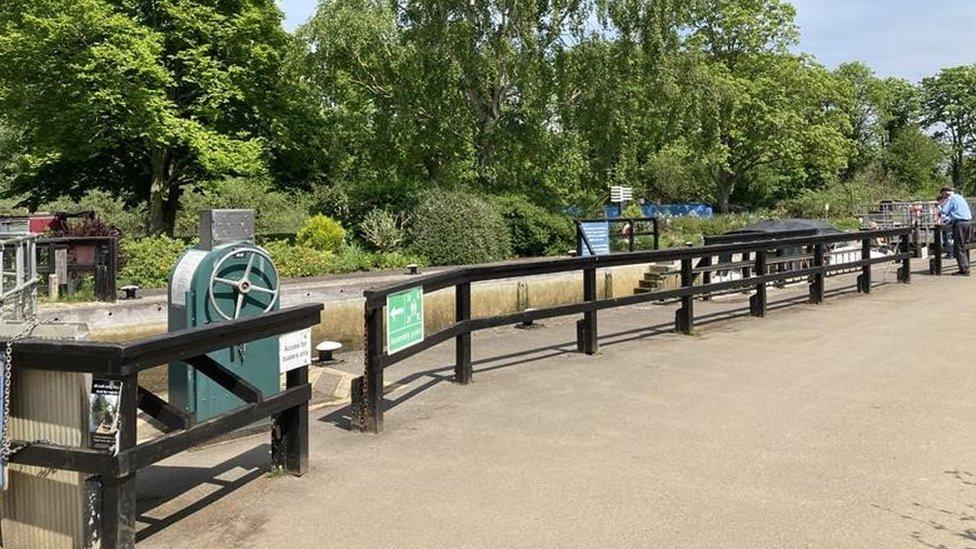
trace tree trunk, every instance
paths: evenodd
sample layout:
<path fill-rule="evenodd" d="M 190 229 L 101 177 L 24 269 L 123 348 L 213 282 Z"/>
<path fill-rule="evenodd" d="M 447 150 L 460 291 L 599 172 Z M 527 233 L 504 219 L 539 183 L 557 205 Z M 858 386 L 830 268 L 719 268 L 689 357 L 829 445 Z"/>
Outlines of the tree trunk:
<path fill-rule="evenodd" d="M 171 203 L 171 196 L 177 194 L 172 190 L 173 185 L 168 172 L 168 156 L 166 150 L 158 150 L 151 153 L 150 162 L 151 179 L 149 203 L 149 233 L 153 235 L 166 234 L 172 236 L 175 225 L 175 211 L 170 213 Z"/>
<path fill-rule="evenodd" d="M 730 212 L 730 197 L 734 187 L 734 176 L 724 168 L 719 168 L 716 177 L 716 200 L 720 213 L 726 214 Z"/>

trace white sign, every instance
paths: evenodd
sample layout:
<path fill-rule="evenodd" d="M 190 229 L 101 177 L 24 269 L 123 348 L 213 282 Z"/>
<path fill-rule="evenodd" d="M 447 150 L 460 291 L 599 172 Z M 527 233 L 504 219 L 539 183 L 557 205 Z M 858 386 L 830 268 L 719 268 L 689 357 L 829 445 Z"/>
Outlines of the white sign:
<path fill-rule="evenodd" d="M 611 202 L 618 203 L 626 201 L 631 201 L 633 198 L 633 187 L 615 186 L 611 186 Z"/>
<path fill-rule="evenodd" d="M 298 331 L 279 336 L 279 354 L 280 372 L 284 373 L 291 370 L 311 365 L 312 348 L 311 345 L 311 328 Z"/>

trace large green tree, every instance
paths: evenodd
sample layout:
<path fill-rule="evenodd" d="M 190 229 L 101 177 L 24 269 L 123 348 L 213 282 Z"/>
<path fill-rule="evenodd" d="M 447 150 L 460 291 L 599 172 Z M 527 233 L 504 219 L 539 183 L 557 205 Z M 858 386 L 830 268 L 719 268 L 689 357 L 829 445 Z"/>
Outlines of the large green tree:
<path fill-rule="evenodd" d="M 789 3 L 779 0 L 708 0 L 701 3 L 689 41 L 690 46 L 701 55 L 711 74 L 709 79 L 714 105 L 703 121 L 703 125 L 714 128 L 715 141 L 709 155 L 717 205 L 722 212 L 729 212 L 732 194 L 761 179 L 771 180 L 774 186 L 786 183 L 800 189 L 811 179 L 830 177 L 846 162 L 851 143 L 845 138 L 847 120 L 827 105 L 836 102 L 839 93 L 836 80 L 825 70 L 804 57 L 791 54 L 789 50 L 799 36 L 793 21 L 796 12 Z"/>
<path fill-rule="evenodd" d="M 949 171 L 953 185 L 958 189 L 969 191 L 967 187 L 969 176 L 966 172 L 966 157 L 976 152 L 976 65 L 971 65 L 944 69 L 934 76 L 923 79 L 922 84 L 926 122 L 934 128 L 936 136 L 944 141 L 949 151 Z"/>
<path fill-rule="evenodd" d="M 33 0 L 29 2 L 5 2 L 0 8 L 0 110 L 20 135 L 13 192 L 28 192 L 33 204 L 64 194 L 76 195 L 92 188 L 104 188 L 137 201 L 149 200 L 149 228 L 153 233 L 172 232 L 181 191 L 191 183 L 230 174 L 255 175 L 267 172 L 271 150 L 269 139 L 276 135 L 275 113 L 282 97 L 281 56 L 289 40 L 281 25 L 281 15 L 271 0 Z"/>

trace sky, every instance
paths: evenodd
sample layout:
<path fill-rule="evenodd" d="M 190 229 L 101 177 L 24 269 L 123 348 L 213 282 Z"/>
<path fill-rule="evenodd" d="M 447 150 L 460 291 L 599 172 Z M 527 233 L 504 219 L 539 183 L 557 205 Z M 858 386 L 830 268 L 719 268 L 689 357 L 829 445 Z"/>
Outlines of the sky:
<path fill-rule="evenodd" d="M 976 63 L 976 0 L 793 0 L 801 33 L 800 51 L 813 54 L 821 63 L 832 68 L 841 63 L 854 60 L 865 62 L 880 76 L 897 76 L 916 82 L 944 67 Z M 277 0 L 285 15 L 285 27 L 291 31 L 310 17 L 317 5 L 317 0 Z"/>

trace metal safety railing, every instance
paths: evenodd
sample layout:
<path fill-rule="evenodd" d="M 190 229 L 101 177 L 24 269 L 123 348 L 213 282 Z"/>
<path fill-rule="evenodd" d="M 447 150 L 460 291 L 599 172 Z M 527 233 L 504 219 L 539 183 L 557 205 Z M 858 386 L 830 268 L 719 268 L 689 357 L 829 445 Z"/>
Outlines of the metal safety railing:
<path fill-rule="evenodd" d="M 37 305 L 37 288 L 39 280 L 36 258 L 36 236 L 27 234 L 0 234 L 0 322 L 23 322 L 36 317 Z"/>
<path fill-rule="evenodd" d="M 284 309 L 249 319 L 221 322 L 201 327 L 185 329 L 130 343 L 118 344 L 82 341 L 25 339 L 12 343 L 0 342 L 0 354 L 11 344 L 14 373 L 25 370 L 84 373 L 99 379 L 122 382 L 119 403 L 119 437 L 116 452 L 79 447 L 62 446 L 35 441 L 12 441 L 11 446 L 18 449 L 8 457 L 12 463 L 79 472 L 98 476 L 101 484 L 99 539 L 102 547 L 134 547 L 136 532 L 136 475 L 139 470 L 190 448 L 266 418 L 272 418 L 272 462 L 288 473 L 299 476 L 308 469 L 308 405 L 311 395 L 307 366 L 287 371 L 284 389 L 276 394 L 262 394 L 261 390 L 210 358 L 207 353 L 311 327 L 319 323 L 322 303 Z M 170 404 L 138 384 L 138 372 L 173 361 L 184 361 L 242 400 L 242 407 L 196 423 L 188 413 Z M 141 410 L 165 426 L 166 434 L 137 445 L 137 410 Z"/>
<path fill-rule="evenodd" d="M 704 246 L 598 256 L 468 266 L 429 275 L 403 283 L 365 291 L 365 329 L 364 374 L 353 382 L 352 423 L 361 431 L 380 432 L 383 427 L 383 402 L 384 370 L 414 355 L 451 339 L 455 340 L 455 382 L 467 385 L 472 379 L 471 334 L 480 330 L 554 317 L 583 314 L 577 322 L 577 350 L 591 355 L 597 352 L 598 314 L 600 310 L 674 298 L 681 303 L 674 318 L 677 332 L 690 333 L 694 326 L 694 298 L 729 291 L 751 291 L 750 314 L 764 317 L 767 306 L 767 286 L 801 278 L 808 279 L 810 303 L 823 302 L 826 276 L 840 270 L 860 270 L 856 285 L 860 292 L 870 293 L 872 285 L 872 266 L 885 263 L 898 265 L 897 279 L 906 283 L 910 281 L 910 247 L 911 227 L 824 235 L 810 235 L 751 242 L 737 242 Z M 481 318 L 471 318 L 472 283 L 573 271 L 582 272 L 583 302 Z M 452 287 L 455 294 L 455 322 L 411 346 L 391 353 L 385 348 L 384 309 L 389 295 L 420 288 L 424 294 Z M 676 261 L 680 266 L 680 287 L 618 297 L 597 298 L 597 270 L 602 268 Z M 706 258 L 749 254 L 748 265 L 742 263 L 743 277 L 719 281 L 708 280 L 695 270 L 695 264 Z M 850 242 L 859 242 L 860 252 L 856 260 L 830 261 L 831 247 Z M 871 257 L 878 239 L 897 239 L 897 252 Z M 780 270 L 777 266 L 776 250 L 802 250 L 802 257 L 788 257 L 790 268 Z"/>

